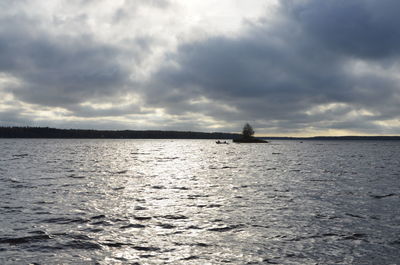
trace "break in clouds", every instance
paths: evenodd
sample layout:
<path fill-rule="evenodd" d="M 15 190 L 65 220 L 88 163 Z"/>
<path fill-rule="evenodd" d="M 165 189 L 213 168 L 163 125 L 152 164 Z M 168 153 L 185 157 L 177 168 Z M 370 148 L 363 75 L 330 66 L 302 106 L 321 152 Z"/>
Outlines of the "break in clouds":
<path fill-rule="evenodd" d="M 244 122 L 251 122 L 259 134 L 309 135 L 314 134 L 400 134 L 400 78 L 399 74 L 400 36 L 400 18 L 397 13 L 400 8 L 400 2 L 396 0 L 312 0 L 298 1 L 284 0 L 267 4 L 248 1 L 248 5 L 260 5 L 245 14 L 232 10 L 227 5 L 215 6 L 211 0 L 208 9 L 193 8 L 178 1 L 92 1 L 88 0 L 55 1 L 47 6 L 41 1 L 1 1 L 0 10 L 0 121 L 2 125 L 54 126 L 66 128 L 129 129 L 166 129 L 216 131 L 238 131 Z M 206 12 L 210 9 L 214 10 L 213 16 Z M 252 15 L 253 10 L 264 10 Z"/>

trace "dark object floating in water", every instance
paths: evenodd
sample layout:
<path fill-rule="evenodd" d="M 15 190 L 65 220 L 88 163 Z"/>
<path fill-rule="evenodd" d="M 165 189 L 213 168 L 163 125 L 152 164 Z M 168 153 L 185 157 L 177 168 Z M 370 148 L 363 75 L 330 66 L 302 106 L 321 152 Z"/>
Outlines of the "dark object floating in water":
<path fill-rule="evenodd" d="M 135 228 L 145 228 L 146 226 L 141 224 L 137 224 L 133 223 L 135 224 L 130 224 L 119 227 L 122 229 Z"/>
<path fill-rule="evenodd" d="M 165 219 L 177 220 L 182 219 L 187 219 L 189 218 L 183 215 L 167 215 L 163 216 L 159 216 Z"/>
<path fill-rule="evenodd" d="M 106 217 L 106 216 L 102 214 L 100 215 L 99 215 L 91 217 L 91 219 L 101 219 Z"/>
<path fill-rule="evenodd" d="M 372 197 L 376 199 L 379 199 L 388 197 L 395 196 L 395 194 L 393 193 L 389 193 L 391 194 L 381 195 L 369 195 Z"/>
<path fill-rule="evenodd" d="M 194 255 L 184 258 L 180 259 L 182 260 L 190 260 L 199 259 L 199 257 Z"/>
<path fill-rule="evenodd" d="M 159 223 L 158 226 L 165 229 L 171 229 L 176 228 L 176 226 L 171 224 L 165 223 Z"/>
<path fill-rule="evenodd" d="M 344 240 L 360 240 L 365 238 L 366 236 L 366 234 L 358 233 L 353 233 L 353 234 L 346 236 L 343 237 Z"/>
<path fill-rule="evenodd" d="M 217 142 L 216 140 L 216 144 L 230 144 L 226 141 L 222 141 L 218 140 Z"/>
<path fill-rule="evenodd" d="M 150 187 L 153 189 L 165 189 L 165 186 L 159 185 L 155 185 Z"/>
<path fill-rule="evenodd" d="M 37 235 L 24 237 L 10 238 L 0 238 L 0 244 L 6 244 L 15 245 L 29 243 L 38 242 L 40 241 L 52 239 L 50 236 L 45 234 L 46 235 Z"/>
<path fill-rule="evenodd" d="M 68 176 L 70 178 L 81 179 L 85 178 L 85 176 L 72 174 Z"/>
<path fill-rule="evenodd" d="M 151 247 L 139 246 L 136 246 L 132 247 L 132 248 L 138 251 L 160 251 L 160 248 L 156 247 Z"/>
<path fill-rule="evenodd" d="M 147 216 L 134 216 L 132 217 L 136 220 L 142 221 L 147 220 L 149 220 L 153 217 Z"/>
<path fill-rule="evenodd" d="M 13 157 L 24 157 L 30 155 L 28 154 L 14 154 Z"/>
<path fill-rule="evenodd" d="M 391 245 L 400 245 L 400 239 L 390 242 Z"/>

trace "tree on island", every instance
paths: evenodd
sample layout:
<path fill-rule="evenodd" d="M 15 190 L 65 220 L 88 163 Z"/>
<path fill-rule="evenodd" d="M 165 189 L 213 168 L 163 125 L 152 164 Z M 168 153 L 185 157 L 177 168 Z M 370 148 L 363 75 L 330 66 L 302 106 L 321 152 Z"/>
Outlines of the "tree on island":
<path fill-rule="evenodd" d="M 244 138 L 249 138 L 253 137 L 254 133 L 255 133 L 252 127 L 249 123 L 246 123 L 243 128 L 242 133 L 242 134 Z"/>
<path fill-rule="evenodd" d="M 267 143 L 269 142 L 255 137 L 254 138 L 254 133 L 255 133 L 252 127 L 249 123 L 246 123 L 243 128 L 241 137 L 234 139 L 233 138 L 233 142 L 238 143 Z"/>

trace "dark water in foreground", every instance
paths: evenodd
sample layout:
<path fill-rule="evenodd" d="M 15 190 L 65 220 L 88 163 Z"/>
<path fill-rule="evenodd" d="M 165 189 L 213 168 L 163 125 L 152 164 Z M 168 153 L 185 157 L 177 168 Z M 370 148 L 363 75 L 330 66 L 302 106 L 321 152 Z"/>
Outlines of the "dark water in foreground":
<path fill-rule="evenodd" d="M 217 145 L 211 140 L 32 140 L 0 139 L 0 264 L 275 264 L 400 264 L 400 142 L 350 141 L 274 141 L 270 144 L 244 144 Z"/>

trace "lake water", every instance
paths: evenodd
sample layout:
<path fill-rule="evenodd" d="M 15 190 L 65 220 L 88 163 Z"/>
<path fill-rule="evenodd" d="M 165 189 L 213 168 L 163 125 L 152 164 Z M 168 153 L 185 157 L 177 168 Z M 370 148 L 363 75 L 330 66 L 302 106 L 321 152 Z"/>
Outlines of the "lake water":
<path fill-rule="evenodd" d="M 213 140 L 90 140 L 0 139 L 0 264 L 270 264 L 400 264 L 400 142 L 380 141 L 273 141 L 269 144 L 239 144 L 217 145 Z"/>

